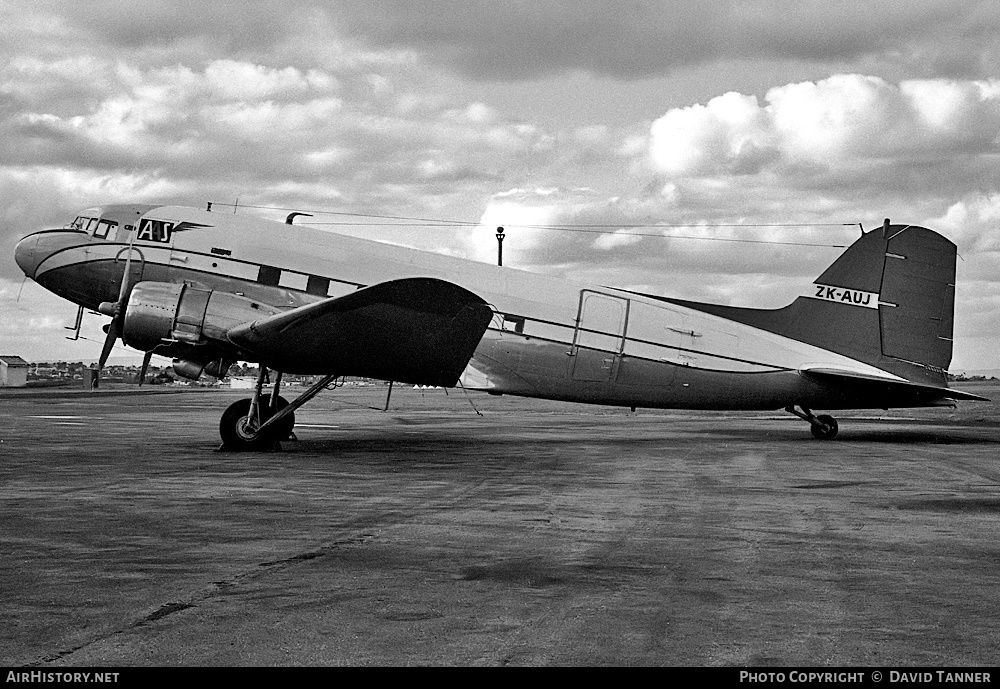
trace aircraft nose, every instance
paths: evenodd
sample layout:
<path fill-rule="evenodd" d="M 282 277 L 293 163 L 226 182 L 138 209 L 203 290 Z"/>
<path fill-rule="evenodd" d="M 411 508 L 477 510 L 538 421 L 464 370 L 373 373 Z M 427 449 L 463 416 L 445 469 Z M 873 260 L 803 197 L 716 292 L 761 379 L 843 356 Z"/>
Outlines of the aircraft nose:
<path fill-rule="evenodd" d="M 36 257 L 36 249 L 38 238 L 36 235 L 30 235 L 20 240 L 15 248 L 15 260 L 26 276 L 33 278 L 35 270 L 38 264 Z"/>

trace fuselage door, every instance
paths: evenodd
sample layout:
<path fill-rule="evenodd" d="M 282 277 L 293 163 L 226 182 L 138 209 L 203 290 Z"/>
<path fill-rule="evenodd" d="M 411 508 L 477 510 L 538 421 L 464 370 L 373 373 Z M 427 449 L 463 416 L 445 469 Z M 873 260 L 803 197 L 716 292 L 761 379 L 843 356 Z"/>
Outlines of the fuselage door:
<path fill-rule="evenodd" d="M 626 299 L 583 289 L 581 293 L 579 312 L 572 353 L 572 379 L 582 381 L 606 382 L 610 380 L 623 349 L 629 301 Z"/>

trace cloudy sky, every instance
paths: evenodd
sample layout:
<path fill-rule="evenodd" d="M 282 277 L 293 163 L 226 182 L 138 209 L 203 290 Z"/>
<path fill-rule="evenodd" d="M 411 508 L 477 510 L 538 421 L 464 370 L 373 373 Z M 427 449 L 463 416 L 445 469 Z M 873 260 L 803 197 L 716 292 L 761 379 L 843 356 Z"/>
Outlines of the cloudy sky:
<path fill-rule="evenodd" d="M 954 371 L 1000 369 L 1000 2 L 964 0 L 798 0 L 550 1 L 398 0 L 243 2 L 189 0 L 0 0 L 0 349 L 32 360 L 96 358 L 100 342 L 64 340 L 76 308 L 23 279 L 11 256 L 17 239 L 30 231 L 61 225 L 87 206 L 117 202 L 221 203 L 359 214 L 315 216 L 331 229 L 485 261 L 495 261 L 495 226 L 506 226 L 505 264 L 583 281 L 719 303 L 774 308 L 795 298 L 860 232 L 880 225 L 884 217 L 941 231 L 960 247 Z M 463 221 L 467 226 L 375 226 L 367 215 Z M 84 336 L 99 341 L 104 319 L 88 315 Z M 287 212 L 259 208 L 243 210 L 281 219 Z"/>

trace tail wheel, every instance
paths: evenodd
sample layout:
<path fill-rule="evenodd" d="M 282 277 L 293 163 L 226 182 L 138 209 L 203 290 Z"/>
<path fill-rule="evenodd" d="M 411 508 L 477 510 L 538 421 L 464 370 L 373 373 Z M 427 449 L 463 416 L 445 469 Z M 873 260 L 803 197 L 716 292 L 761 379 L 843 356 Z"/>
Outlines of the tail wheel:
<path fill-rule="evenodd" d="M 833 439 L 838 434 L 838 423 L 836 419 L 829 415 L 819 415 L 816 419 L 820 425 L 815 424 L 811 425 L 811 431 L 814 437 L 818 439 L 825 440 Z"/>
<path fill-rule="evenodd" d="M 220 423 L 220 434 L 225 448 L 237 451 L 247 451 L 267 449 L 279 438 L 273 427 L 262 433 L 258 430 L 259 426 L 265 422 L 271 413 L 268 405 L 263 404 L 263 397 L 259 406 L 260 412 L 260 421 L 250 417 L 251 399 L 242 399 L 229 406 L 223 414 Z"/>

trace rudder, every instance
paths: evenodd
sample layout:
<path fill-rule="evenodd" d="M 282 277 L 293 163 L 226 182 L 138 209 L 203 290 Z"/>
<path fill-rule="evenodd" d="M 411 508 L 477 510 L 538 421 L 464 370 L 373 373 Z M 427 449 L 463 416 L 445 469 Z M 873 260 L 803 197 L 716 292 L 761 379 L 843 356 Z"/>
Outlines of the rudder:
<path fill-rule="evenodd" d="M 880 293 L 880 324 L 883 355 L 944 369 L 949 367 L 952 355 L 956 264 L 957 249 L 954 244 L 940 235 L 924 228 L 908 227 L 889 236 Z"/>
<path fill-rule="evenodd" d="M 945 371 L 951 362 L 952 350 L 957 247 L 939 234 L 923 227 L 908 225 L 891 225 L 887 222 L 881 229 L 867 233 L 857 241 L 814 282 L 813 293 L 805 296 L 878 310 L 877 332 L 872 332 L 869 324 L 863 326 L 859 312 L 813 308 L 813 318 L 833 319 L 834 327 L 868 343 L 869 355 L 875 354 L 874 347 L 884 356 Z"/>

